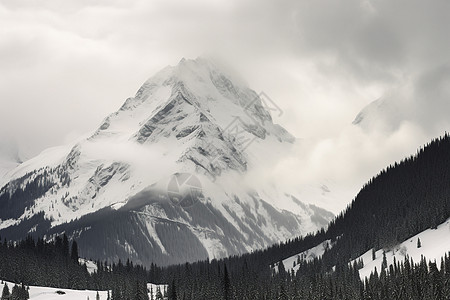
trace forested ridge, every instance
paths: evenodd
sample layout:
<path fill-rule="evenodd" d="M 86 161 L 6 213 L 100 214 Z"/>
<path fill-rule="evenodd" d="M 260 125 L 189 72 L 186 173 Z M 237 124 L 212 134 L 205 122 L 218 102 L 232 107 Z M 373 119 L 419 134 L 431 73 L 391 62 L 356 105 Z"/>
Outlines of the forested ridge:
<path fill-rule="evenodd" d="M 360 280 L 358 269 L 363 266 L 360 260 L 349 266 L 348 262 L 371 249 L 389 249 L 423 230 L 435 227 L 450 217 L 450 137 L 446 133 L 443 137 L 433 140 L 414 155 L 383 170 L 366 184 L 347 208 L 329 224 L 328 228 L 312 234 L 287 241 L 244 255 L 160 268 L 153 264 L 147 269 L 127 263 L 135 275 L 120 277 L 127 269 L 122 263 L 111 265 L 99 262 L 98 274 L 89 275 L 75 260 L 61 268 L 76 268 L 85 278 L 82 284 L 90 289 L 116 289 L 112 299 L 140 299 L 128 297 L 119 291 L 128 290 L 138 282 L 169 283 L 168 299 L 357 299 L 450 299 L 450 253 L 437 262 L 423 260 L 415 262 L 408 258 L 377 270 L 368 279 Z M 320 259 L 316 258 L 310 262 L 300 262 L 300 269 L 295 273 L 288 273 L 280 261 L 315 246 L 326 240 L 332 240 L 332 247 L 328 248 Z M 2 249 L 11 249 L 24 246 L 25 241 L 15 246 L 4 243 Z M 0 261 L 0 276 L 8 279 L 3 271 L 8 262 Z M 279 263 L 277 273 L 273 269 L 274 263 Z M 17 260 L 29 254 L 17 255 Z M 21 283 L 22 278 L 15 278 L 15 282 Z M 32 268 L 27 262 L 24 268 Z M 66 257 L 71 256 L 64 250 Z M 25 284 L 36 284 L 31 281 Z M 36 246 L 44 242 L 38 241 Z"/>
<path fill-rule="evenodd" d="M 234 296 L 224 299 L 450 299 L 450 268 L 448 255 L 444 262 L 427 262 L 425 257 L 421 262 L 404 261 L 392 268 L 388 266 L 374 274 L 367 282 L 362 281 L 357 270 L 363 266 L 361 261 L 350 267 L 347 263 L 371 249 L 389 249 L 412 236 L 426 229 L 435 227 L 450 217 L 450 137 L 447 133 L 418 150 L 416 154 L 390 166 L 369 181 L 361 190 L 349 206 L 331 222 L 328 228 L 307 236 L 294 239 L 250 254 L 209 262 L 202 262 L 164 268 L 167 282 L 173 281 L 180 299 L 206 299 L 210 296 L 196 296 L 193 286 L 207 294 L 221 289 L 224 282 L 224 270 L 226 266 L 230 284 L 226 286 Z M 302 262 L 297 274 L 287 274 L 282 270 L 276 274 L 268 266 L 315 246 L 326 240 L 332 240 L 333 246 L 326 250 L 321 259 L 316 259 L 310 263 Z"/>

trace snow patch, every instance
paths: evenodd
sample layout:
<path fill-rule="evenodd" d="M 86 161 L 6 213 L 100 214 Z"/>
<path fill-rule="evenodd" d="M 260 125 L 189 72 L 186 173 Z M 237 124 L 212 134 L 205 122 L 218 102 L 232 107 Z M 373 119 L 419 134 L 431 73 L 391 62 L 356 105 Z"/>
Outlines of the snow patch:
<path fill-rule="evenodd" d="M 282 261 L 286 271 L 291 272 L 297 272 L 299 268 L 299 262 L 303 261 L 308 262 L 312 261 L 317 258 L 320 258 L 324 253 L 327 248 L 331 248 L 332 246 L 331 240 L 326 240 L 316 246 L 305 251 L 301 252 Z M 275 263 L 274 268 L 275 272 L 278 272 L 278 267 L 279 263 Z"/>

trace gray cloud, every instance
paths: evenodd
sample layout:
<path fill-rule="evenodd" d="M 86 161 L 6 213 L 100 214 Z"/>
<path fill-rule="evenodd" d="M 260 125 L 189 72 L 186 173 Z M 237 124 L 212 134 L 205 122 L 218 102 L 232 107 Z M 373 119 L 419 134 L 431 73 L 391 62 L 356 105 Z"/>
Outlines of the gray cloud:
<path fill-rule="evenodd" d="M 353 75 L 372 81 L 377 74 L 392 75 L 387 79 L 397 76 L 396 72 L 408 74 L 416 69 L 448 61 L 449 57 L 450 41 L 445 38 L 449 20 L 450 3 L 446 1 L 436 1 L 431 4 L 420 1 L 324 1 L 299 1 L 296 13 L 296 21 L 299 37 L 297 45 L 301 52 L 311 56 L 323 54 L 333 56 L 343 67 L 348 68 Z"/>
<path fill-rule="evenodd" d="M 296 135 L 310 141 L 309 146 L 292 155 L 303 155 L 298 167 L 309 168 L 316 182 L 330 173 L 328 169 L 332 167 L 335 174 L 350 170 L 346 180 L 358 182 L 384 165 L 411 152 L 412 145 L 418 145 L 447 128 L 446 114 L 449 110 L 449 87 L 450 40 L 447 33 L 450 23 L 450 2 L 445 0 L 426 2 L 418 0 L 336 1 L 319 0 L 245 1 L 162 1 L 126 0 L 70 1 L 47 0 L 31 1 L 0 1 L 0 127 L 16 138 L 23 152 L 33 155 L 47 147 L 60 144 L 85 132 L 96 128 L 104 116 L 117 109 L 128 96 L 132 95 L 149 76 L 168 64 L 175 64 L 183 57 L 195 57 L 204 53 L 216 53 L 231 62 L 255 90 L 266 92 L 286 112 L 278 121 Z M 377 131 L 361 132 L 349 123 L 365 105 L 380 97 L 385 98 L 404 111 L 396 129 L 388 135 Z"/>

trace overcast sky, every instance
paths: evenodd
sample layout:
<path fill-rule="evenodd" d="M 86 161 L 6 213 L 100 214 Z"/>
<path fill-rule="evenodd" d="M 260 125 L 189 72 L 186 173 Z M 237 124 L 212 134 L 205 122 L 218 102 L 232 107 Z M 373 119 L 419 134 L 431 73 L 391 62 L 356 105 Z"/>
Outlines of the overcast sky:
<path fill-rule="evenodd" d="M 67 142 L 83 133 L 95 129 L 106 115 L 118 109 L 127 97 L 132 96 L 145 80 L 164 66 L 177 64 L 182 57 L 193 58 L 206 53 L 220 56 L 231 63 L 257 92 L 264 90 L 285 112 L 277 121 L 297 137 L 315 140 L 298 166 L 319 177 L 329 174 L 349 173 L 349 178 L 365 178 L 390 161 L 411 153 L 422 143 L 448 129 L 450 82 L 450 1 L 390 0 L 356 1 L 352 0 L 234 1 L 213 1 L 81 0 L 0 0 L 0 130 L 15 137 L 23 153 L 33 156 L 48 147 Z M 358 112 L 370 102 L 381 97 L 388 98 L 401 121 L 389 132 L 373 130 L 361 131 L 351 124 Z"/>

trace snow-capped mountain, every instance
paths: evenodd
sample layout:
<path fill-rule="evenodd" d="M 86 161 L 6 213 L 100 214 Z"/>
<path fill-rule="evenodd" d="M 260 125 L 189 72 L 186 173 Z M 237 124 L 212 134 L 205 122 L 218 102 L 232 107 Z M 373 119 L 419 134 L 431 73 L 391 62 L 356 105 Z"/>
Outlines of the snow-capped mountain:
<path fill-rule="evenodd" d="M 71 145 L 49 149 L 13 170 L 0 183 L 0 235 L 18 239 L 27 233 L 50 236 L 64 231 L 77 239 L 85 257 L 105 259 L 132 258 L 135 262 L 166 264 L 218 257 L 250 251 L 295 236 L 316 230 L 326 225 L 333 216 L 330 212 L 302 202 L 272 185 L 257 184 L 247 173 L 259 164 L 274 161 L 292 146 L 296 139 L 280 126 L 274 123 L 260 96 L 211 60 L 200 58 L 194 60 L 181 60 L 177 66 L 167 67 L 145 82 L 133 98 L 128 98 L 118 111 L 108 116 L 93 133 Z"/>

